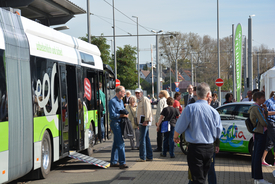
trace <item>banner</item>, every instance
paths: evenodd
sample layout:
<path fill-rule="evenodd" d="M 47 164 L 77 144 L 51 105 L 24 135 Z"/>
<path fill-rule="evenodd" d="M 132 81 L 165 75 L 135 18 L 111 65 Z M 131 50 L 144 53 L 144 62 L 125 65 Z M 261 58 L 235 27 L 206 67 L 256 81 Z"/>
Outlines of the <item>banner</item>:
<path fill-rule="evenodd" d="M 241 95 L 242 81 L 242 76 L 241 78 L 242 70 L 242 27 L 240 23 L 239 23 L 236 28 L 235 35 L 235 53 L 236 71 L 236 91 L 237 95 L 236 100 L 238 102 L 240 102 Z"/>

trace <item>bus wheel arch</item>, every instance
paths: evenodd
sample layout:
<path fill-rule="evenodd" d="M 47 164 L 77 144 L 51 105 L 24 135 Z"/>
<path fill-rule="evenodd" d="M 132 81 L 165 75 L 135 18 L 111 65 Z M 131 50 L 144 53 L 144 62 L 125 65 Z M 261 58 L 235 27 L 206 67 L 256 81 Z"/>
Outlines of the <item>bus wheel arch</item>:
<path fill-rule="evenodd" d="M 48 129 L 44 132 L 41 145 L 41 168 L 40 170 L 41 174 L 41 178 L 43 179 L 47 177 L 50 172 L 51 168 L 51 166 L 53 158 L 53 151 L 52 147 L 53 143 L 52 136 L 49 130 Z"/>

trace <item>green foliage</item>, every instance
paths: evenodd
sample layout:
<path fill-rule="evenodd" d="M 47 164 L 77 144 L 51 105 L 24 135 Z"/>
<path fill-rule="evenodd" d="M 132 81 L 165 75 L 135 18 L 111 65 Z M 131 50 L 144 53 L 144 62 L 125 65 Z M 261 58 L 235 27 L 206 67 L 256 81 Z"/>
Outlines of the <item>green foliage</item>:
<path fill-rule="evenodd" d="M 117 52 L 117 77 L 121 82 L 122 85 L 127 89 L 133 89 L 137 88 L 138 77 L 137 72 L 135 65 L 136 59 L 136 48 L 129 45 L 125 45 L 124 48 L 118 47 Z"/>
<path fill-rule="evenodd" d="M 114 69 L 114 65 L 111 58 L 110 53 L 110 45 L 107 44 L 107 39 L 103 37 L 97 37 L 91 36 L 91 43 L 97 46 L 99 49 L 101 53 L 101 57 L 104 64 L 108 64 L 109 65 Z M 88 42 L 88 35 L 85 36 L 87 37 L 80 37 L 81 40 Z"/>

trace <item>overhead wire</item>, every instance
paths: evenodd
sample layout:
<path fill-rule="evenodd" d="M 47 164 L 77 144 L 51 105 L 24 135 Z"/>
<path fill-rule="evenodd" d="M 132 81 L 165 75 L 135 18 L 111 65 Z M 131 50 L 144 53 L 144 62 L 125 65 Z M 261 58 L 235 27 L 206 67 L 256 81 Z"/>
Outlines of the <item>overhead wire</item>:
<path fill-rule="evenodd" d="M 115 9 L 126 17 L 132 21 L 136 23 L 136 21 L 131 18 L 115 7 L 113 8 Z M 139 26 L 143 28 L 149 32 L 152 32 L 150 30 L 143 26 L 138 23 Z M 105 0 L 102 0 L 105 2 L 112 7 L 114 6 Z"/>
<path fill-rule="evenodd" d="M 93 14 L 95 16 L 108 23 L 112 25 L 112 23 L 107 21 L 107 20 L 104 19 L 97 15 Z M 123 29 L 117 26 L 114 26 L 117 28 L 127 33 L 128 34 L 132 34 Z"/>

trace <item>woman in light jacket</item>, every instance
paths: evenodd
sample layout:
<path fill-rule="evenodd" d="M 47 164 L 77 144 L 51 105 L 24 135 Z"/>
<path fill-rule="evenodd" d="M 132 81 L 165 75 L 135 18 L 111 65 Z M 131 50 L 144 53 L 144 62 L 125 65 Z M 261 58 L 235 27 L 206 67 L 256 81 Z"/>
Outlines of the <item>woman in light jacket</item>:
<path fill-rule="evenodd" d="M 138 150 L 139 148 L 139 127 L 135 124 L 134 119 L 136 116 L 136 108 L 135 104 L 136 102 L 135 97 L 131 97 L 129 100 L 129 105 L 126 106 L 126 109 L 129 113 L 128 119 L 131 121 L 135 136 L 134 135 L 136 142 L 136 147 L 134 144 L 134 138 L 130 139 L 130 142 L 132 150 L 136 149 L 135 148 L 135 146 Z"/>
<path fill-rule="evenodd" d="M 263 179 L 262 168 L 261 160 L 265 147 L 266 141 L 266 137 L 267 131 L 266 133 L 267 121 L 267 115 L 268 113 L 266 105 L 264 104 L 265 100 L 265 94 L 261 92 L 257 92 L 253 94 L 253 101 L 255 102 L 250 108 L 248 111 L 250 119 L 255 128 L 253 129 L 254 133 L 254 150 L 252 156 L 252 162 L 251 166 L 252 176 L 253 179 L 255 184 L 260 184 L 264 183 L 266 184 L 270 183 Z"/>

